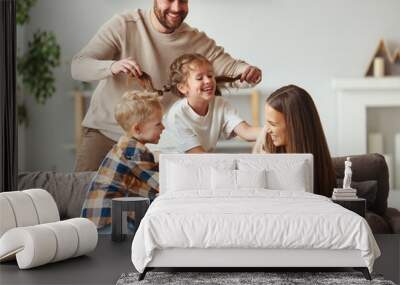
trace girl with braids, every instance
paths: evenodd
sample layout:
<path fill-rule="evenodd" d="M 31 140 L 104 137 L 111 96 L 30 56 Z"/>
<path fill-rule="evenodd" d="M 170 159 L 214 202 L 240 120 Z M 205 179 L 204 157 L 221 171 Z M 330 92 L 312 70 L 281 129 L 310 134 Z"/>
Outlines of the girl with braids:
<path fill-rule="evenodd" d="M 294 85 L 289 85 L 281 88 L 272 93 L 266 100 L 265 109 L 265 116 L 266 124 L 258 139 L 252 153 L 309 153 L 313 154 L 314 160 L 314 193 L 330 197 L 333 189 L 336 185 L 335 178 L 335 174 L 330 154 L 318 112 L 310 95 L 303 89 Z"/>
<path fill-rule="evenodd" d="M 212 65 L 204 56 L 197 54 L 186 54 L 176 59 L 170 66 L 170 81 L 172 92 L 183 98 L 176 102 L 169 111 L 165 119 L 166 133 L 173 137 L 175 142 L 175 151 L 186 153 L 197 153 L 212 152 L 216 145 L 219 138 L 223 136 L 227 139 L 231 138 L 236 135 L 247 141 L 255 141 L 260 131 L 260 128 L 252 127 L 241 118 L 236 110 L 226 101 L 220 96 L 216 97 L 217 89 L 217 84 Z M 223 81 L 231 82 L 237 79 L 223 78 Z"/>

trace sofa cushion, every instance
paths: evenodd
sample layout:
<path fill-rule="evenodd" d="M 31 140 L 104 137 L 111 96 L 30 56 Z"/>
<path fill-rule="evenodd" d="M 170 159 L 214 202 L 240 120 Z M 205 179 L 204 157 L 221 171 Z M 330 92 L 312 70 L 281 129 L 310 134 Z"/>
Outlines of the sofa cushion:
<path fill-rule="evenodd" d="M 400 212 L 398 209 L 392 208 L 388 208 L 385 214 L 385 217 L 389 224 L 394 234 L 400 234 Z"/>
<path fill-rule="evenodd" d="M 367 209 L 371 210 L 372 209 L 376 199 L 376 195 L 378 190 L 378 184 L 376 180 L 368 180 L 366 181 L 362 181 L 360 182 L 356 181 L 352 181 L 351 183 L 351 187 L 357 190 L 357 195 L 358 197 L 366 199 Z M 337 183 L 338 187 L 341 187 L 343 183 L 343 179 L 337 179 Z"/>
<path fill-rule="evenodd" d="M 44 172 L 39 171 L 37 172 L 23 172 L 18 174 L 18 190 L 23 190 L 33 188 L 41 188 L 47 190 L 53 197 L 56 202 L 60 215 L 60 219 L 79 217 L 89 184 L 94 176 L 95 172 L 60 173 L 52 172 L 48 171 Z"/>
<path fill-rule="evenodd" d="M 374 234 L 385 234 L 392 233 L 391 229 L 387 221 L 382 217 L 371 211 L 367 211 L 366 214 L 365 218 L 367 221 L 371 229 Z"/>

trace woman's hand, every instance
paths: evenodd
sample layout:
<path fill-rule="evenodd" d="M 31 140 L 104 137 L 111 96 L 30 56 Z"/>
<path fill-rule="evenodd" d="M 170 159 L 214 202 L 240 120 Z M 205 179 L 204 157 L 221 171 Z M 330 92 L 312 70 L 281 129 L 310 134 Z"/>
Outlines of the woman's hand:
<path fill-rule="evenodd" d="M 241 138 L 247 141 L 256 141 L 258 137 L 261 132 L 261 128 L 259 127 L 254 127 L 250 126 L 247 122 L 242 122 L 234 128 L 234 132 Z"/>
<path fill-rule="evenodd" d="M 142 76 L 142 72 L 140 67 L 138 63 L 131 58 L 130 57 L 128 58 L 119 60 L 119 61 L 114 62 L 111 66 L 111 71 L 113 75 L 117 75 L 122 73 L 126 74 L 130 74 L 133 76 L 138 78 Z"/>
<path fill-rule="evenodd" d="M 240 80 L 240 82 L 246 81 L 247 83 L 254 84 L 258 84 L 262 79 L 262 71 L 258 68 L 254 66 L 248 66 L 242 74 Z"/>

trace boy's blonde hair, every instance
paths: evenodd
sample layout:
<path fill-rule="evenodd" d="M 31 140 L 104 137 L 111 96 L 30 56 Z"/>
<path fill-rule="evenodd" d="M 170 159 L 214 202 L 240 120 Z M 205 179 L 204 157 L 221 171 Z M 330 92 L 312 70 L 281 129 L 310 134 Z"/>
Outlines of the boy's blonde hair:
<path fill-rule="evenodd" d="M 127 91 L 121 98 L 120 102 L 116 105 L 115 110 L 115 119 L 125 132 L 129 132 L 133 124 L 137 123 L 141 123 L 145 121 L 150 115 L 154 113 L 155 109 L 163 110 L 157 93 L 153 93 L 145 91 Z"/>

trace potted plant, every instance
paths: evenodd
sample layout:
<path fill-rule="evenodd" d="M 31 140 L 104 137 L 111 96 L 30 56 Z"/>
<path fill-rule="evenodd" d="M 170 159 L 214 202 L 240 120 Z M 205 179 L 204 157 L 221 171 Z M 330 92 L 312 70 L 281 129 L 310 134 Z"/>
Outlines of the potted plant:
<path fill-rule="evenodd" d="M 56 90 L 54 85 L 55 81 L 53 70 L 60 65 L 60 57 L 61 49 L 53 32 L 38 30 L 33 35 L 32 39 L 29 40 L 26 52 L 17 55 L 17 89 L 19 94 L 23 89 L 23 93 L 32 95 L 39 104 L 45 104 L 46 100 L 52 96 Z M 16 21 L 18 25 L 22 26 L 29 22 L 29 11 L 38 0 L 17 0 Z M 18 122 L 27 125 L 29 121 L 26 107 L 23 102 L 19 102 L 17 106 Z"/>

